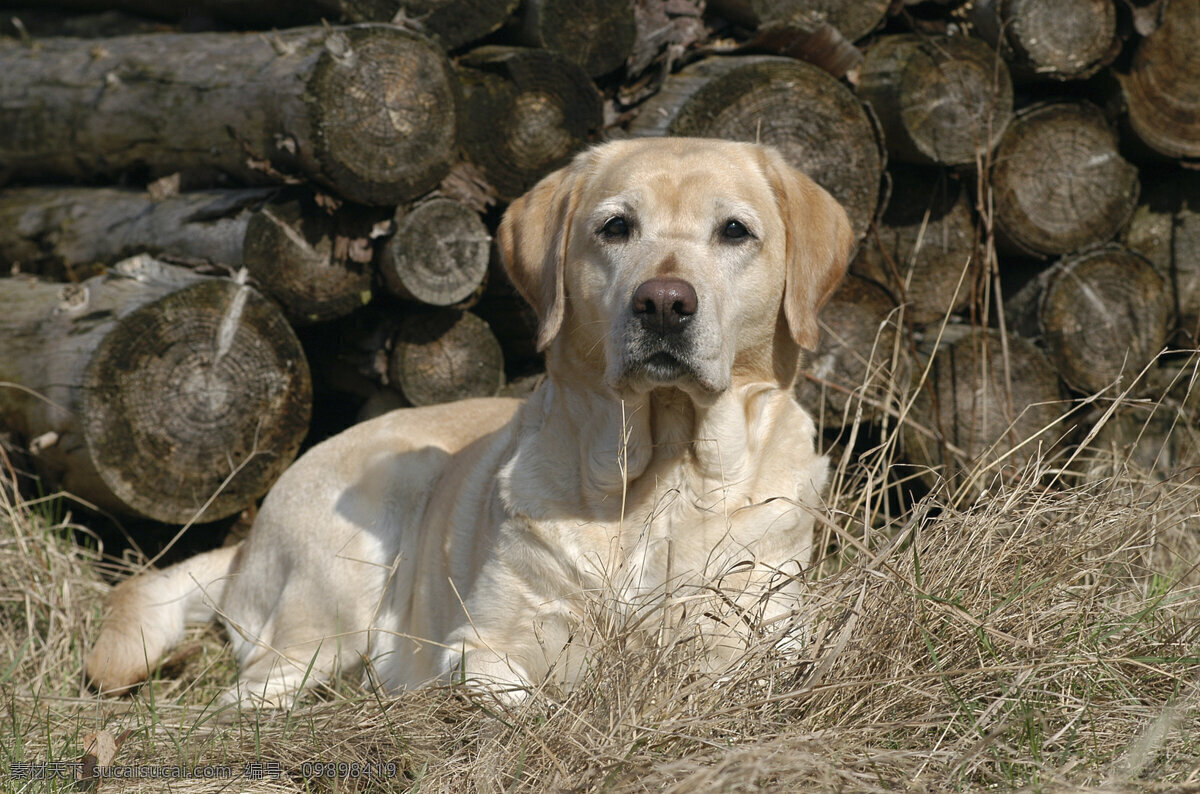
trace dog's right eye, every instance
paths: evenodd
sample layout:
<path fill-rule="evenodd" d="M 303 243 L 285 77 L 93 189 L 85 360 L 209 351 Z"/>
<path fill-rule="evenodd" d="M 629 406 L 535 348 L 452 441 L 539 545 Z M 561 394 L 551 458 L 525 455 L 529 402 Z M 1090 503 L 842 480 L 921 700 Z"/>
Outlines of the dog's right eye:
<path fill-rule="evenodd" d="M 629 237 L 630 231 L 629 222 L 622 216 L 615 216 L 610 218 L 602 225 L 598 231 L 599 236 L 606 239 L 625 239 Z"/>

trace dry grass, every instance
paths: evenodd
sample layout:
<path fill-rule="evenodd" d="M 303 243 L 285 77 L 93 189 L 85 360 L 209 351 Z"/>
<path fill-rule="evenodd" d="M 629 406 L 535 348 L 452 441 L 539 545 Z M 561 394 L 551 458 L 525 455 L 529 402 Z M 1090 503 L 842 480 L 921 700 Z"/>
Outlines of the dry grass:
<path fill-rule="evenodd" d="M 431 791 L 850 791 L 1024 789 L 1039 791 L 1200 791 L 1200 492 L 1191 481 L 1149 482 L 1116 465 L 1117 474 L 1066 488 L 1067 478 L 1033 468 L 983 494 L 953 497 L 938 489 L 902 510 L 889 498 L 894 452 L 887 438 L 871 451 L 841 464 L 825 533 L 834 550 L 820 565 L 800 621 L 809 636 L 802 653 L 786 656 L 765 639 L 718 678 L 697 673 L 696 648 L 683 631 L 651 637 L 598 622 L 603 638 L 582 685 L 570 693 L 541 693 L 512 713 L 448 690 L 384 696 L 351 682 L 302 698 L 290 712 L 239 713 L 214 707 L 213 699 L 236 675 L 215 629 L 197 630 L 162 675 L 131 698 L 101 698 L 85 689 L 81 670 L 84 645 L 95 632 L 105 589 L 97 560 L 53 499 L 23 504 L 8 496 L 0 507 L 0 730 L 4 783 L 12 790 L 69 790 L 72 785 L 14 778 L 14 765 L 80 760 L 87 734 L 129 732 L 112 763 L 161 767 L 226 766 L 239 776 L 247 763 L 278 763 L 280 778 L 172 782 L 176 791 L 414 790 Z M 304 762 L 395 762 L 396 777 L 342 779 L 301 774 Z M 101 790 L 164 790 L 164 781 L 104 782 Z"/>

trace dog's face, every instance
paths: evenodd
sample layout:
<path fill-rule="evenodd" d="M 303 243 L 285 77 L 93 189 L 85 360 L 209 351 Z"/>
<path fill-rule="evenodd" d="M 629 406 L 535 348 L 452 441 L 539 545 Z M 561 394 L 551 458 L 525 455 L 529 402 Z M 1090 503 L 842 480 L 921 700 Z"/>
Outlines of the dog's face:
<path fill-rule="evenodd" d="M 581 154 L 571 165 L 547 177 L 507 210 L 498 237 L 510 278 L 539 314 L 539 348 L 551 347 L 551 367 L 564 360 L 623 396 L 663 387 L 677 387 L 700 399 L 722 392 L 738 379 L 789 381 L 794 375 L 798 345 L 814 349 L 817 339 L 816 314 L 842 277 L 853 240 L 845 213 L 833 198 L 767 147 L 716 140 L 666 138 L 611 142 Z M 554 356 L 556 345 L 570 350 L 570 355 Z"/>

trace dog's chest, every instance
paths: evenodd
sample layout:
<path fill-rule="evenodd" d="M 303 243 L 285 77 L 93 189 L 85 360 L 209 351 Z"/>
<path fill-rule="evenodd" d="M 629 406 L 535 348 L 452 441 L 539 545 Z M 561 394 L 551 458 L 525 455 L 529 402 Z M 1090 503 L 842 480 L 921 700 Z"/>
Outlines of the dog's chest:
<path fill-rule="evenodd" d="M 748 562 L 775 566 L 794 559 L 807 559 L 811 521 L 798 504 L 797 484 L 788 467 L 781 467 L 773 476 L 752 478 L 758 487 L 752 490 L 742 482 L 707 476 L 690 458 L 657 461 L 623 491 L 591 506 L 586 519 L 529 521 L 521 529 L 539 538 L 538 548 L 556 551 L 561 586 L 611 594 L 631 604 L 663 595 L 681 587 L 721 578 L 724 573 Z M 546 568 L 537 575 L 545 581 Z"/>
<path fill-rule="evenodd" d="M 500 474 L 502 500 L 510 512 L 504 554 L 522 578 L 562 593 L 563 589 L 653 593 L 671 585 L 710 580 L 745 562 L 771 566 L 794 560 L 807 564 L 813 520 L 802 504 L 814 505 L 824 477 L 824 459 L 813 454 L 811 420 L 785 396 L 752 404 L 741 398 L 710 410 L 708 425 L 698 425 L 690 413 L 674 412 L 683 419 L 675 429 L 661 420 L 666 411 L 637 410 L 593 423 L 606 431 L 577 433 L 573 438 L 562 432 L 531 435 Z M 547 460 L 578 461 L 578 467 L 541 465 Z"/>

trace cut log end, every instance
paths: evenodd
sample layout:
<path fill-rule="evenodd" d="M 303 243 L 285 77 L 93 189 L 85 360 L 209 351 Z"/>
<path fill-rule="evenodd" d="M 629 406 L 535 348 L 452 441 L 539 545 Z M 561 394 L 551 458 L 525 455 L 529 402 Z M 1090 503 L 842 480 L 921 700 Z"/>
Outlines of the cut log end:
<path fill-rule="evenodd" d="M 249 287 L 212 279 L 177 291 L 126 316 L 105 339 L 86 371 L 82 411 L 85 439 L 100 478 L 124 505 L 149 518 L 167 522 L 217 519 L 236 512 L 262 494 L 292 460 L 307 429 L 312 397 L 308 370 L 299 342 L 273 305 Z"/>
<path fill-rule="evenodd" d="M 1131 127 L 1141 140 L 1157 151 L 1169 157 L 1200 158 L 1200 0 L 1171 0 L 1165 7 L 1163 25 L 1141 42 L 1135 54 L 1130 74 L 1123 82 Z"/>
<path fill-rule="evenodd" d="M 890 153 L 899 160 L 924 164 L 973 165 L 993 147 L 1008 124 L 1012 112 L 1013 92 L 1010 75 L 993 50 L 979 40 L 945 36 L 930 38 L 905 34 L 880 38 L 868 52 L 862 67 L 858 95 L 873 106 L 884 128 Z"/>
<path fill-rule="evenodd" d="M 1137 375 L 1160 351 L 1165 343 L 1172 316 L 1170 293 L 1163 278 L 1146 259 L 1130 251 L 1113 246 L 1072 257 L 1058 264 L 1050 273 L 1040 303 L 1038 318 L 1048 356 L 1067 384 L 1084 393 L 1094 393 L 1117 382 Z"/>
<path fill-rule="evenodd" d="M 1182 172 L 1147 174 L 1143 176 L 1146 187 L 1142 195 L 1140 204 L 1122 235 L 1124 245 L 1148 258 L 1161 275 L 1167 276 L 1172 289 L 1178 318 L 1179 344 L 1195 348 L 1200 341 L 1200 173 Z"/>
<path fill-rule="evenodd" d="M 881 221 L 868 236 L 851 266 L 851 271 L 886 286 L 905 306 L 905 319 L 915 325 L 923 325 L 942 321 L 949 314 L 965 310 L 975 294 L 980 269 L 975 251 L 975 225 L 966 191 L 945 172 L 916 166 L 893 165 L 889 170 L 893 186 L 890 200 Z"/>
<path fill-rule="evenodd" d="M 975 0 L 965 11 L 979 35 L 1001 51 L 1013 70 L 1014 75 L 1025 80 L 1076 80 L 1087 78 L 1112 61 L 1119 52 L 1121 40 L 1117 37 L 1117 9 L 1113 0 Z"/>
<path fill-rule="evenodd" d="M 526 0 L 522 5 L 524 9 L 518 35 L 523 44 L 560 53 L 580 66 L 589 76 L 596 77 L 619 69 L 633 50 L 637 32 L 633 6 L 628 0 L 579 0 L 569 3 L 561 3 L 550 0 Z"/>
<path fill-rule="evenodd" d="M 335 228 L 335 219 L 321 212 L 304 212 L 297 202 L 282 202 L 263 207 L 248 219 L 242 255 L 244 265 L 265 292 L 280 302 L 289 318 L 298 324 L 325 321 L 347 315 L 370 300 L 371 292 L 370 248 L 365 239 L 355 240 L 339 236 Z M 356 253 L 353 248 L 356 243 L 364 250 Z"/>
<path fill-rule="evenodd" d="M 918 394 L 903 433 L 906 457 L 913 463 L 956 484 L 966 484 L 973 492 L 989 486 L 991 480 L 1006 473 L 1021 471 L 1024 463 L 1051 450 L 1062 434 L 1056 427 L 1062 415 L 1061 396 L 1057 376 L 1044 355 L 1030 341 L 1010 335 L 1005 339 L 995 330 L 969 330 L 962 337 L 949 342 L 949 333 L 935 355 L 924 386 Z M 914 366 L 913 378 L 922 378 L 923 368 Z"/>
<path fill-rule="evenodd" d="M 452 70 L 444 54 L 430 41 L 392 26 L 364 25 L 333 31 L 325 42 L 325 50 L 308 84 L 310 111 L 317 136 L 318 158 L 331 187 L 347 197 L 369 204 L 395 204 L 432 189 L 449 170 L 456 147 L 456 90 Z"/>
<path fill-rule="evenodd" d="M 477 214 L 459 202 L 445 198 L 436 198 L 422 203 L 398 219 L 396 233 L 383 248 L 379 268 L 390 291 L 402 298 L 438 306 L 448 306 L 462 302 L 478 290 L 487 273 L 491 249 L 491 237 Z"/>
<path fill-rule="evenodd" d="M 1075 0 L 1065 3 L 1060 0 L 1027 0 L 1018 4 L 1022 11 L 1011 20 L 1007 38 L 1023 65 L 1033 74 L 1058 79 L 1079 79 L 1091 75 L 1115 56 L 1117 49 L 1114 45 L 1117 22 L 1116 8 L 1112 0 Z"/>
<path fill-rule="evenodd" d="M 860 407 L 863 417 L 869 420 L 881 416 L 895 405 L 897 326 L 896 302 L 884 288 L 867 279 L 851 275 L 844 280 L 823 310 L 820 318 L 821 336 L 818 348 L 797 384 L 796 395 L 800 402 L 819 416 L 821 426 L 843 426 L 855 420 Z"/>
<path fill-rule="evenodd" d="M 1001 241 L 1009 248 L 1032 254 L 1066 254 L 1098 242 L 1110 240 L 1129 218 L 1137 202 L 1139 187 L 1138 170 L 1119 155 L 1115 136 L 1098 108 L 1086 102 L 1033 105 L 1013 121 L 997 149 L 991 184 L 995 190 L 996 224 Z"/>
<path fill-rule="evenodd" d="M 396 335 L 388 369 L 390 381 L 412 405 L 421 406 L 474 397 L 494 396 L 503 384 L 504 363 L 501 347 L 485 321 L 468 312 L 444 311 L 432 314 L 412 316 L 406 320 Z"/>
<path fill-rule="evenodd" d="M 459 74 L 465 97 L 461 131 L 463 146 L 472 163 L 479 167 L 500 198 L 511 200 L 520 196 L 548 172 L 566 163 L 588 140 L 590 135 L 603 121 L 601 96 L 582 68 L 567 57 L 549 51 L 512 47 L 484 46 L 464 56 Z"/>
<path fill-rule="evenodd" d="M 765 143 L 777 147 L 786 159 L 830 192 L 846 209 L 856 236 L 864 234 L 875 214 L 883 163 L 872 122 L 856 97 L 832 76 L 817 67 L 793 59 L 768 56 L 710 58 L 687 67 L 667 80 L 661 92 L 644 104 L 630 131 L 642 135 L 675 135 L 722 138 Z"/>

